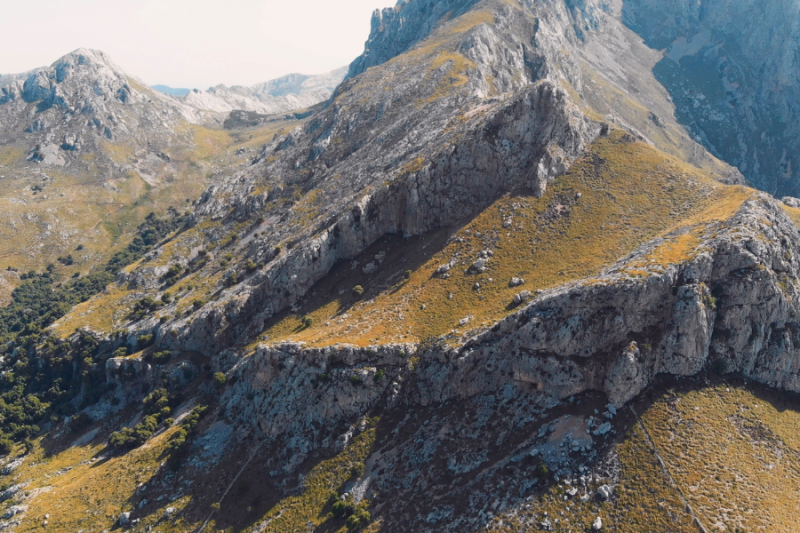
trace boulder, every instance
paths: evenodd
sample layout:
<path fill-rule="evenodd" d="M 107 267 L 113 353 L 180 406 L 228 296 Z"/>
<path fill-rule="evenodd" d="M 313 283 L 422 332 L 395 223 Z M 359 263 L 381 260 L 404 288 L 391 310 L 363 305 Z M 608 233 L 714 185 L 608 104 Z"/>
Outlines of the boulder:
<path fill-rule="evenodd" d="M 603 501 L 608 501 L 613 495 L 613 488 L 609 485 L 605 484 L 597 489 L 597 493 Z"/>
<path fill-rule="evenodd" d="M 522 291 L 514 296 L 513 301 L 514 305 L 518 305 L 526 301 L 530 298 L 531 294 L 530 291 L 525 290 L 527 291 Z"/>

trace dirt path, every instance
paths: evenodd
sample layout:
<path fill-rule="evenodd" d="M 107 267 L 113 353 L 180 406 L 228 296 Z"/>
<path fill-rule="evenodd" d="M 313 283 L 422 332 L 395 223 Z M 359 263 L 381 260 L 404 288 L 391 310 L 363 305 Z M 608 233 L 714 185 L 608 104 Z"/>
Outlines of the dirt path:
<path fill-rule="evenodd" d="M 710 533 L 702 524 L 699 518 L 685 497 L 683 492 L 673 477 L 662 458 L 656 445 L 634 408 L 630 405 L 630 410 L 634 415 L 648 442 L 658 462 L 671 485 L 676 491 L 679 497 L 687 510 L 702 533 Z"/>

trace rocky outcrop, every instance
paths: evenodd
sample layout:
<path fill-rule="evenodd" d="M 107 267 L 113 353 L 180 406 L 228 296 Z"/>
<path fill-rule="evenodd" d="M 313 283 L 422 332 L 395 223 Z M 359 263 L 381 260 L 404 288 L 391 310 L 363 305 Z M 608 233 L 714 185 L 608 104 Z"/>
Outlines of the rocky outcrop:
<path fill-rule="evenodd" d="M 646 275 L 627 273 L 663 241 L 649 243 L 590 281 L 577 282 L 540 293 L 518 311 L 460 346 L 430 345 L 306 348 L 300 344 L 262 345 L 246 360 L 232 356 L 216 360 L 234 383 L 222 398 L 227 415 L 243 426 L 242 435 L 255 434 L 281 453 L 266 464 L 271 476 L 286 476 L 320 449 L 340 450 L 369 413 L 380 412 L 398 426 L 366 463 L 371 466 L 358 483 L 367 483 L 370 498 L 385 503 L 380 514 L 390 523 L 403 513 L 389 500 L 399 492 L 413 500 L 422 491 L 448 485 L 450 479 L 463 475 L 455 491 L 475 504 L 438 517 L 435 528 L 425 517 L 436 505 L 419 501 L 423 515 L 409 518 L 420 530 L 453 531 L 480 523 L 482 507 L 500 492 L 502 501 L 519 502 L 529 486 L 523 481 L 535 476 L 530 462 L 519 461 L 528 455 L 540 457 L 563 478 L 578 469 L 598 468 L 597 450 L 613 433 L 616 412 L 662 374 L 688 377 L 713 368 L 717 372 L 738 372 L 763 384 L 800 392 L 800 342 L 797 338 L 800 232 L 776 200 L 757 194 L 728 222 L 712 224 L 693 258 L 681 265 L 650 266 Z M 603 417 L 577 415 L 580 399 L 600 397 L 589 404 L 608 403 Z M 499 454 L 489 463 L 485 441 L 475 442 L 468 436 L 486 435 L 488 420 Z M 570 415 L 548 414 L 550 408 L 568 404 Z M 440 452 L 450 458 L 445 466 L 434 459 Z M 514 473 L 493 476 L 511 464 Z M 504 493 L 503 483 L 510 484 L 513 491 Z"/>
<path fill-rule="evenodd" d="M 229 415 L 254 428 L 264 439 L 304 441 L 303 456 L 322 444 L 319 428 L 354 422 L 374 409 L 412 408 L 468 402 L 491 394 L 526 399 L 542 408 L 591 391 L 599 392 L 618 408 L 634 398 L 660 374 L 691 376 L 713 366 L 718 371 L 738 372 L 764 384 L 800 392 L 800 345 L 797 320 L 800 232 L 775 201 L 763 195 L 748 201 L 738 214 L 698 247 L 702 251 L 686 264 L 655 268 L 645 277 L 627 275 L 627 265 L 638 261 L 661 242 L 649 243 L 590 283 L 575 283 L 541 293 L 532 302 L 460 347 L 399 345 L 356 348 L 341 345 L 311 350 L 295 344 L 260 347 L 251 358 L 232 361 L 228 374 L 237 378 L 224 399 Z"/>
<path fill-rule="evenodd" d="M 367 69 L 385 62 L 405 52 L 431 34 L 431 33 L 444 18 L 455 18 L 464 13 L 476 4 L 479 0 L 400 0 L 395 7 L 375 10 L 372 16 L 370 33 L 363 54 L 350 65 L 346 79 L 356 77 Z"/>

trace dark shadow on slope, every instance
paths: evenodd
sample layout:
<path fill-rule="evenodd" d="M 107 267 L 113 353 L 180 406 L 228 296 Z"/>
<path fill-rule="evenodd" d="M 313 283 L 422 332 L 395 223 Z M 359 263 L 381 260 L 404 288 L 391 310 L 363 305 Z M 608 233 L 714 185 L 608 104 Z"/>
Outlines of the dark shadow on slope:
<path fill-rule="evenodd" d="M 303 316 L 336 302 L 337 306 L 335 317 L 341 316 L 357 303 L 373 298 L 382 293 L 396 291 L 406 282 L 406 272 L 418 269 L 445 246 L 451 233 L 448 227 L 431 231 L 419 236 L 405 237 L 395 234 L 386 235 L 372 244 L 359 256 L 339 262 L 319 281 L 309 291 L 294 311 L 286 309 L 273 317 L 265 324 L 265 331 L 291 315 Z M 294 332 L 299 332 L 304 328 L 301 324 L 295 328 Z M 383 253 L 381 261 L 375 258 Z"/>
<path fill-rule="evenodd" d="M 746 51 L 740 48 L 736 35 L 722 33 L 731 29 L 706 28 L 707 19 L 714 21 L 703 11 L 712 7 L 700 6 L 697 19 L 690 13 L 681 13 L 682 20 L 674 20 L 657 9 L 669 10 L 671 6 L 654 3 L 655 10 L 638 0 L 626 0 L 623 9 L 623 22 L 643 39 L 646 45 L 658 50 L 666 50 L 666 56 L 653 68 L 653 74 L 669 93 L 675 105 L 675 118 L 694 138 L 716 157 L 739 169 L 753 186 L 779 197 L 786 195 L 800 196 L 800 184 L 792 154 L 797 152 L 796 135 L 787 133 L 792 126 L 781 117 L 796 113 L 800 103 L 784 99 L 782 104 L 776 104 L 778 97 L 771 98 L 764 92 L 773 90 L 765 77 L 776 74 L 763 71 L 769 59 L 750 65 Z M 770 31 L 762 27 L 752 31 Z M 764 21 L 753 20 L 756 26 Z"/>

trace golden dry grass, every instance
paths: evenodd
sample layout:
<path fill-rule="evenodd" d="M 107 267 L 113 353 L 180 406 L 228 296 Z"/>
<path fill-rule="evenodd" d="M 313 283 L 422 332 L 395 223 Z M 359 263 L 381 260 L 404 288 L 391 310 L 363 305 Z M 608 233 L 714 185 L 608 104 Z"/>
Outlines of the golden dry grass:
<path fill-rule="evenodd" d="M 500 199 L 470 222 L 457 230 L 446 244 L 438 232 L 415 240 L 378 243 L 357 259 L 360 267 L 341 266 L 349 274 L 336 273 L 313 290 L 311 301 L 297 313 L 280 316 L 264 331 L 270 341 L 295 340 L 321 346 L 341 342 L 364 345 L 388 342 L 415 342 L 450 332 L 459 335 L 476 326 L 488 326 L 511 311 L 509 305 L 517 291 L 543 289 L 592 276 L 647 241 L 685 226 L 696 229 L 731 216 L 752 193 L 748 188 L 722 186 L 711 177 L 644 144 L 626 141 L 621 134 L 599 141 L 588 156 L 577 162 L 566 175 L 557 179 L 542 198 L 526 195 L 510 195 Z M 670 239 L 645 261 L 679 262 L 689 258 L 697 243 L 693 232 Z M 479 275 L 464 273 L 485 247 L 494 251 L 485 274 Z M 390 254 L 376 274 L 364 275 L 359 270 L 381 250 Z M 437 267 L 455 258 L 457 263 L 446 280 L 434 275 Z M 356 283 L 365 287 L 368 293 L 363 301 L 354 300 L 349 293 Z M 508 283 L 512 275 L 527 280 L 523 287 L 511 288 Z M 304 329 L 299 320 L 304 314 L 312 318 L 313 326 Z M 468 325 L 459 327 L 459 321 L 468 316 L 472 317 Z M 511 227 L 503 228 L 504 220 L 511 219 Z M 403 279 L 404 270 L 411 270 L 409 279 Z"/>
<path fill-rule="evenodd" d="M 14 482 L 27 482 L 26 491 L 36 495 L 26 502 L 28 510 L 17 532 L 41 531 L 45 515 L 49 515 L 47 530 L 98 532 L 112 529 L 122 512 L 131 510 L 129 502 L 139 484 L 145 483 L 155 475 L 161 467 L 166 443 L 175 429 L 171 429 L 155 437 L 145 445 L 120 456 L 98 461 L 91 462 L 103 449 L 102 443 L 71 447 L 53 456 L 48 456 L 38 445 L 14 475 Z M 181 501 L 169 505 L 181 507 Z"/>
<path fill-rule="evenodd" d="M 634 423 L 615 448 L 621 467 L 614 503 L 565 503 L 562 497 L 563 489 L 553 488 L 531 500 L 531 508 L 516 515 L 501 515 L 488 530 L 509 533 L 526 531 L 523 519 L 535 513 L 539 516 L 544 512 L 562 519 L 553 531 L 587 531 L 594 517 L 602 516 L 605 530 L 633 533 L 699 533 L 699 528 L 681 499 L 683 495 L 707 531 L 735 533 L 748 532 L 795 533 L 799 501 L 796 488 L 800 485 L 800 413 L 794 400 L 788 406 L 779 394 L 772 394 L 770 399 L 741 385 L 720 384 L 695 390 L 679 392 L 668 391 L 660 395 L 641 415 L 642 422 L 652 439 L 652 445 L 638 423 Z M 664 461 L 676 486 L 655 458 L 653 443 Z M 571 512 L 562 514 L 568 505 Z"/>

